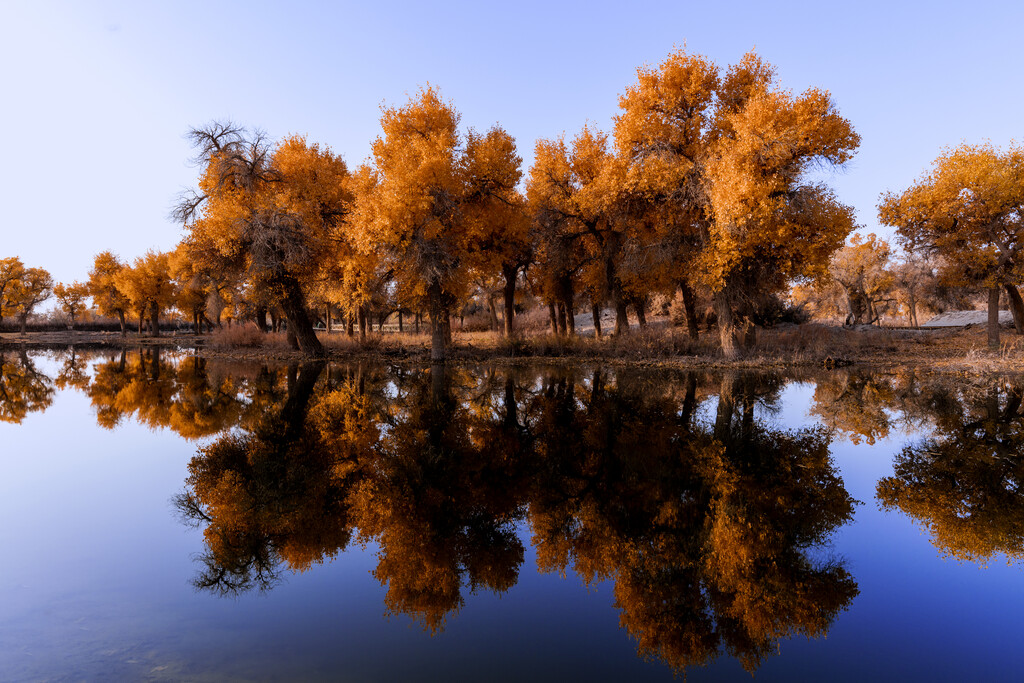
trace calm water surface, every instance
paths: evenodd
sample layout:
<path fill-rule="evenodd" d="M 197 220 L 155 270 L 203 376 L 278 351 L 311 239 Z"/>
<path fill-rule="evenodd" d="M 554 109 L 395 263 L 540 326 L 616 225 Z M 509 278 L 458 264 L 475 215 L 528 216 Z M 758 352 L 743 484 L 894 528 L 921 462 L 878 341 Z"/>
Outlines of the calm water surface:
<path fill-rule="evenodd" d="M 1010 378 L 957 382 L 909 371 L 874 376 L 839 372 L 797 376 L 674 372 L 602 367 L 389 367 L 382 365 L 243 366 L 151 349 L 102 355 L 65 351 L 0 356 L 0 680 L 672 680 L 857 680 L 1019 680 L 1024 666 L 1024 465 L 1024 383 Z"/>

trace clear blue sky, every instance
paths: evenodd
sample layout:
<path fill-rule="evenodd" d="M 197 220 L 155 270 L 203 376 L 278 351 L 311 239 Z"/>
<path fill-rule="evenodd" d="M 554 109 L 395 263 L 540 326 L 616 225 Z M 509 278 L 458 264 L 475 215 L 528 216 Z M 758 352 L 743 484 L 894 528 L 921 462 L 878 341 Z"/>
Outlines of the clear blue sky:
<path fill-rule="evenodd" d="M 637 66 L 659 62 L 678 44 L 727 66 L 753 48 L 777 67 L 780 84 L 797 92 L 813 85 L 826 88 L 863 138 L 861 150 L 846 170 L 831 179 L 843 201 L 856 207 L 860 224 L 876 232 L 875 204 L 882 190 L 903 188 L 922 172 L 943 146 L 989 139 L 999 146 L 1024 136 L 1024 57 L 1021 52 L 1022 2 L 664 2 L 466 2 L 80 2 L 4 0 L 0 5 L 0 119 L 5 151 L 0 178 L 0 252 L 49 269 L 58 281 L 85 278 L 95 252 L 110 248 L 129 260 L 151 248 L 172 249 L 182 232 L 166 218 L 176 192 L 195 183 L 197 170 L 186 162 L 193 153 L 182 135 L 191 127 L 221 117 L 266 130 L 274 138 L 297 132 L 334 148 L 352 167 L 365 159 L 377 134 L 380 104 L 400 104 L 427 81 L 439 87 L 462 113 L 464 125 L 484 129 L 499 121 L 516 139 L 528 168 L 535 139 L 573 133 L 588 121 L 609 130 L 619 95 L 634 78 Z"/>

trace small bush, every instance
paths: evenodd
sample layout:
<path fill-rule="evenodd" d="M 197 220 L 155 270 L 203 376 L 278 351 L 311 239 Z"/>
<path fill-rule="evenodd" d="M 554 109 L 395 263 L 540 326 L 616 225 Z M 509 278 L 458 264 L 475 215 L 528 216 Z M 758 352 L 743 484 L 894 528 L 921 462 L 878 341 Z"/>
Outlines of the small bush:
<path fill-rule="evenodd" d="M 243 348 L 260 348 L 277 341 L 269 339 L 269 337 L 285 336 L 281 333 L 270 335 L 260 331 L 256 325 L 252 323 L 237 324 L 216 329 L 209 335 L 209 345 L 214 348 L 222 349 Z"/>

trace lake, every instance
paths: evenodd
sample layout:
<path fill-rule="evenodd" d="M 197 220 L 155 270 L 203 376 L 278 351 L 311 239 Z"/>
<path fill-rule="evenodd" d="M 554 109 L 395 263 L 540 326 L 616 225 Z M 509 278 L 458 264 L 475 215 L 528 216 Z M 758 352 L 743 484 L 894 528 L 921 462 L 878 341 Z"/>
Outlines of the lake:
<path fill-rule="evenodd" d="M 1020 680 L 1024 624 L 1024 381 L 1011 377 L 955 378 L 921 371 L 752 373 L 557 365 L 252 364 L 149 348 L 125 352 L 64 350 L 0 352 L 0 611 L 0 680 L 503 680 L 748 680 Z"/>

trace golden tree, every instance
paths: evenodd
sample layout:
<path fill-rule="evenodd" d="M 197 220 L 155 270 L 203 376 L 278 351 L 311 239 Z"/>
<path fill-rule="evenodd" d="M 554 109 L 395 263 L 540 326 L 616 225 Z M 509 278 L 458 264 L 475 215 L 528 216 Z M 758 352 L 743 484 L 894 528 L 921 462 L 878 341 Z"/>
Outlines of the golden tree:
<path fill-rule="evenodd" d="M 49 272 L 41 268 L 26 268 L 21 271 L 20 276 L 9 284 L 10 292 L 7 296 L 9 314 L 17 315 L 20 322 L 21 333 L 25 334 L 27 330 L 27 320 L 37 305 L 51 297 L 53 289 L 53 281 Z"/>
<path fill-rule="evenodd" d="M 529 226 L 523 197 L 515 190 L 522 176 L 521 167 L 522 160 L 517 152 L 514 139 L 502 128 L 495 126 L 483 135 L 470 131 L 467 135 L 464 156 L 462 162 L 467 184 L 467 196 L 471 259 L 479 278 L 487 279 L 500 271 L 503 281 L 502 289 L 505 315 L 504 334 L 510 337 L 514 331 L 515 289 L 520 270 L 529 265 L 532 254 Z"/>
<path fill-rule="evenodd" d="M 374 191 L 361 194 L 353 221 L 362 252 L 377 251 L 383 256 L 400 292 L 400 302 L 426 302 L 432 324 L 431 356 L 436 360 L 444 360 L 450 336 L 449 316 L 452 307 L 464 295 L 469 283 L 468 257 L 471 237 L 464 209 L 467 195 L 458 128 L 460 117 L 451 104 L 444 101 L 436 89 L 428 86 L 401 108 L 385 108 L 381 120 L 383 134 L 372 145 L 374 166 L 372 177 L 364 183 Z"/>
<path fill-rule="evenodd" d="M 894 226 L 910 248 L 943 257 L 944 263 L 941 274 L 947 283 L 962 286 L 979 286 L 988 290 L 988 340 L 991 347 L 999 346 L 998 314 L 1000 289 L 1004 289 L 1009 296 L 1015 319 L 1024 319 L 1024 306 L 1017 288 L 1023 276 L 1021 250 L 1024 245 L 1024 147 L 1012 145 L 1004 151 L 987 143 L 979 145 L 964 144 L 944 151 L 933 163 L 931 170 L 900 194 L 885 193 L 879 206 L 879 219 L 884 224 Z"/>
<path fill-rule="evenodd" d="M 24 272 L 24 266 L 20 259 L 16 257 L 7 257 L 0 260 L 0 322 L 1 324 L 4 316 L 13 314 L 14 308 L 12 296 L 15 284 L 22 276 Z"/>
<path fill-rule="evenodd" d="M 115 278 L 116 286 L 127 298 L 139 316 L 139 333 L 142 334 L 143 322 L 148 314 L 150 323 L 151 335 L 160 337 L 159 320 L 162 312 L 171 307 L 175 300 L 175 292 L 170 273 L 170 254 L 149 250 L 144 257 L 137 258 L 132 267 L 122 269 Z"/>
<path fill-rule="evenodd" d="M 53 287 L 53 294 L 62 309 L 68 316 L 70 320 L 70 325 L 73 330 L 76 320 L 81 313 L 86 310 L 86 301 L 89 295 L 88 285 L 76 281 L 70 284 L 58 283 Z"/>
<path fill-rule="evenodd" d="M 251 134 L 230 124 L 215 124 L 191 131 L 191 138 L 200 151 L 198 156 L 205 166 L 199 182 L 199 191 L 183 199 L 175 212 L 190 234 L 186 237 L 196 259 L 204 259 L 213 269 L 238 273 L 255 286 L 266 289 L 283 310 L 296 346 L 306 355 L 317 356 L 324 354 L 308 311 L 306 290 L 319 273 L 323 259 L 333 253 L 336 242 L 342 238 L 342 219 L 348 210 L 350 196 L 346 186 L 347 168 L 342 158 L 300 136 L 288 137 L 274 148 L 261 133 Z"/>
<path fill-rule="evenodd" d="M 872 233 L 864 237 L 858 234 L 852 236 L 848 245 L 836 251 L 831 258 L 823 287 L 828 287 L 828 281 L 838 284 L 842 289 L 848 309 L 846 324 L 872 324 L 878 321 L 884 309 L 879 310 L 878 304 L 892 303 L 891 291 L 895 282 L 890 267 L 891 250 L 887 242 L 878 238 Z"/>
<path fill-rule="evenodd" d="M 120 323 L 122 336 L 126 336 L 126 326 L 125 317 L 131 306 L 130 299 L 117 287 L 118 275 L 126 266 L 111 251 L 105 251 L 96 255 L 94 259 L 94 265 L 89 274 L 89 279 L 87 283 L 88 291 L 101 315 L 108 316 L 117 316 Z"/>
<path fill-rule="evenodd" d="M 637 202 L 645 202 L 663 225 L 653 236 L 666 253 L 675 253 L 677 265 L 666 274 L 685 282 L 695 281 L 713 292 L 723 352 L 735 356 L 736 312 L 745 316 L 745 328 L 752 330 L 751 310 L 759 297 L 786 289 L 792 279 L 819 274 L 853 227 L 852 209 L 839 203 L 828 186 L 814 180 L 809 172 L 823 165 L 840 165 L 849 160 L 860 142 L 850 123 L 839 115 L 828 93 L 814 88 L 796 97 L 774 84 L 774 69 L 751 52 L 724 74 L 709 60 L 678 49 L 656 68 L 640 68 L 637 81 L 620 100 L 621 115 L 616 120 L 615 140 L 619 155 L 628 163 L 625 188 Z"/>

